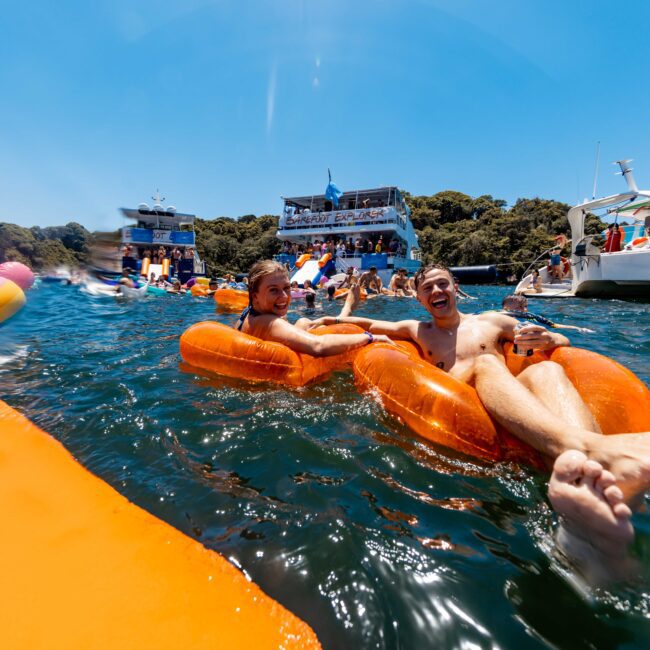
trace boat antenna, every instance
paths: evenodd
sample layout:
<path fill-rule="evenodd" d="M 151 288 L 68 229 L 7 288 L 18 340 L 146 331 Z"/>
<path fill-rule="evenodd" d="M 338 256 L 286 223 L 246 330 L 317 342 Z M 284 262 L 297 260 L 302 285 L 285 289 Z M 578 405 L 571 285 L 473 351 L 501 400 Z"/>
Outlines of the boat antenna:
<path fill-rule="evenodd" d="M 160 193 L 158 188 L 156 191 L 156 195 L 153 197 L 151 197 L 154 202 L 161 205 L 165 201 L 165 197 L 160 198 Z"/>
<path fill-rule="evenodd" d="M 600 149 L 600 142 L 598 140 L 596 150 L 596 159 L 595 164 L 594 179 L 592 195 L 592 199 L 593 201 L 596 197 L 597 186 L 598 176 L 599 165 Z"/>

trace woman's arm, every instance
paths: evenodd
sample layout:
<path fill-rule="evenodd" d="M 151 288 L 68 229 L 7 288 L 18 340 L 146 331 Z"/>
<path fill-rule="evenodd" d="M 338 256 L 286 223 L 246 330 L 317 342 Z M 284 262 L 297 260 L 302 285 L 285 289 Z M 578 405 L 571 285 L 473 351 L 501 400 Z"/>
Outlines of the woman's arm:
<path fill-rule="evenodd" d="M 296 352 L 308 354 L 319 357 L 339 354 L 362 347 L 374 341 L 381 342 L 391 342 L 387 336 L 373 336 L 367 333 L 353 334 L 329 334 L 317 336 L 294 326 L 280 318 L 276 318 L 270 325 L 264 339 L 284 344 Z"/>

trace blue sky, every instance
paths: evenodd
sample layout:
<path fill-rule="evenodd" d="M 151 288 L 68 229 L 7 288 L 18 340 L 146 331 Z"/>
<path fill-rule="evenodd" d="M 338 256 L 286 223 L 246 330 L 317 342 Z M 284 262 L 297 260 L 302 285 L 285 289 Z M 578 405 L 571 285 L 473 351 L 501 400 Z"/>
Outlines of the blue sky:
<path fill-rule="evenodd" d="M 614 193 L 624 186 L 609 162 L 632 157 L 639 186 L 650 186 L 649 53 L 650 2 L 482 0 L 235 0 L 100 0 L 88 2 L 4 2 L 0 39 L 0 221 L 43 226 L 78 221 L 93 230 L 121 226 L 118 208 L 148 201 L 157 188 L 176 208 L 208 218 L 280 212 L 281 196 L 324 192 L 329 166 L 335 182 L 344 190 L 393 184 L 419 195 L 453 188 L 472 195 L 489 194 L 512 203 L 519 197 L 539 196 L 574 203 L 592 194 L 596 141 L 602 142 L 598 194 Z"/>

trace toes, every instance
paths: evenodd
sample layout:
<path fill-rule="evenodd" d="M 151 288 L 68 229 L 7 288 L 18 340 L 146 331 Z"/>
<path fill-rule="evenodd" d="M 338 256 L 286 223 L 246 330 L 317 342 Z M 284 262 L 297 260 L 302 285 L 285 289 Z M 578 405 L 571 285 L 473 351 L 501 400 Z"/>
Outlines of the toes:
<path fill-rule="evenodd" d="M 603 490 L 603 495 L 607 501 L 612 506 L 623 502 L 624 497 L 623 493 L 619 487 L 615 485 L 612 485 Z"/>
<path fill-rule="evenodd" d="M 583 475 L 583 468 L 587 459 L 586 455 L 576 450 L 570 450 L 561 454 L 555 461 L 553 471 L 553 477 L 558 480 L 564 482 L 572 482 L 579 478 Z"/>
<path fill-rule="evenodd" d="M 585 476 L 592 479 L 596 479 L 600 477 L 603 471 L 602 465 L 596 461 L 589 459 L 584 462 L 583 467 L 583 472 Z"/>
<path fill-rule="evenodd" d="M 613 473 L 607 470 L 603 470 L 600 476 L 596 482 L 596 488 L 603 492 L 609 487 L 616 484 L 616 479 Z"/>
<path fill-rule="evenodd" d="M 612 506 L 612 510 L 616 517 L 620 519 L 630 519 L 632 515 L 632 510 L 624 503 L 618 503 L 613 505 Z"/>

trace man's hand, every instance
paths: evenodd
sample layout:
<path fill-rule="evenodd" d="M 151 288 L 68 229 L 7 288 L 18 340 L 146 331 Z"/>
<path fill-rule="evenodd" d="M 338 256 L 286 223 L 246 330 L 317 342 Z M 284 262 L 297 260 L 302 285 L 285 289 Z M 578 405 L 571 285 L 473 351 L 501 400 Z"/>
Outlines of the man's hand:
<path fill-rule="evenodd" d="M 514 338 L 514 344 L 521 345 L 526 348 L 533 349 L 545 350 L 553 348 L 559 345 L 566 345 L 566 339 L 560 335 L 555 335 L 540 325 L 526 324 L 518 330 Z"/>

